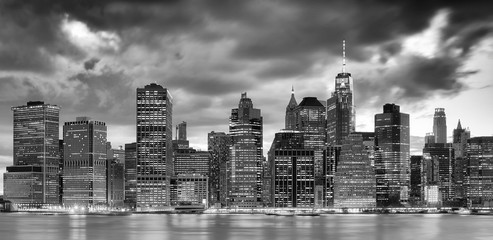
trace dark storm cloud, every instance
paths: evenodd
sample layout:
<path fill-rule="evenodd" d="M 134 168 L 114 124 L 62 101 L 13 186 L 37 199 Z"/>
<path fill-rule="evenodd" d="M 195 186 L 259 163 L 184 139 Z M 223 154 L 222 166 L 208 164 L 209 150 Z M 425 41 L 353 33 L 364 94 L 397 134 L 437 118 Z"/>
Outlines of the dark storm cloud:
<path fill-rule="evenodd" d="M 180 76 L 173 76 L 164 81 L 164 86 L 177 90 L 183 90 L 193 94 L 216 96 L 226 94 L 232 92 L 236 92 L 245 91 L 251 88 L 253 84 L 253 80 L 245 79 L 240 77 L 232 78 L 225 78 L 225 76 L 215 75 L 217 76 L 188 76 L 184 74 Z"/>
<path fill-rule="evenodd" d="M 88 71 L 89 70 L 93 70 L 98 62 L 101 60 L 97 58 L 92 58 L 84 62 L 84 69 Z"/>
<path fill-rule="evenodd" d="M 22 5 L 13 7 L 9 4 L 22 1 L 12 1 L 6 0 L 0 2 L 0 70 L 27 71 L 49 73 L 55 70 L 53 63 L 53 57 L 57 55 L 61 55 L 76 59 L 82 58 L 84 54 L 66 39 L 60 29 L 60 22 L 64 19 L 62 15 L 50 15 L 39 14 L 36 9 L 28 5 Z"/>

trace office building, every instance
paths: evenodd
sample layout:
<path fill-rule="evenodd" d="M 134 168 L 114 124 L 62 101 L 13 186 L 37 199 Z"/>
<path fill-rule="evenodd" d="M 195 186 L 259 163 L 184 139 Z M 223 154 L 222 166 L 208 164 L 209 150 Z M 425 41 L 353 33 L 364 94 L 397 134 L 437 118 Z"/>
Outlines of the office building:
<path fill-rule="evenodd" d="M 261 110 L 253 107 L 252 99 L 248 98 L 246 93 L 242 93 L 238 108 L 232 109 L 230 118 L 229 133 L 232 138 L 231 154 L 227 169 L 229 177 L 228 186 L 229 191 L 228 202 L 228 206 L 232 206 L 240 208 L 248 208 L 262 206 L 262 186 L 263 146 L 263 123 L 261 114 Z"/>
<path fill-rule="evenodd" d="M 230 155 L 230 148 L 232 144 L 231 136 L 223 132 L 213 132 L 208 133 L 208 150 L 210 154 L 209 177 L 209 202 L 211 206 L 220 207 L 226 206 L 228 174 L 227 165 Z"/>
<path fill-rule="evenodd" d="M 132 209 L 136 209 L 137 197 L 137 154 L 136 143 L 125 144 L 125 162 L 124 166 L 125 176 L 124 175 L 125 180 L 125 184 L 124 205 Z"/>
<path fill-rule="evenodd" d="M 121 146 L 117 149 L 112 149 L 110 141 L 107 144 L 107 170 L 106 175 L 107 179 L 107 203 L 109 207 L 116 208 L 120 208 L 124 207 L 125 183 L 125 150 Z"/>
<path fill-rule="evenodd" d="M 409 119 L 409 115 L 405 113 L 400 112 L 400 106 L 393 104 L 384 104 L 382 113 L 375 115 L 375 144 L 381 152 L 381 158 L 375 158 L 375 164 L 377 184 L 377 206 L 398 206 L 408 201 L 408 196 L 410 176 L 410 150 Z"/>
<path fill-rule="evenodd" d="M 13 115 L 13 166 L 7 167 L 7 171 L 4 175 L 4 198 L 19 206 L 34 207 L 49 204 L 59 204 L 59 117 L 60 107 L 39 101 L 34 101 L 22 106 L 12 107 Z"/>
<path fill-rule="evenodd" d="M 434 116 L 433 127 L 433 131 L 435 138 L 435 143 L 447 143 L 447 133 L 446 116 L 444 108 L 436 108 L 435 111 Z"/>
<path fill-rule="evenodd" d="M 466 156 L 467 160 L 466 167 L 465 185 L 465 190 L 467 201 L 467 206 L 472 207 L 486 207 L 490 208 L 493 207 L 493 137 L 489 136 L 490 137 L 474 137 L 467 140 Z"/>
<path fill-rule="evenodd" d="M 327 120 L 327 143 L 330 145 L 341 145 L 344 138 L 350 133 L 355 131 L 355 112 L 353 90 L 353 81 L 351 73 L 346 72 L 345 53 L 345 42 L 343 42 L 343 63 L 342 72 L 338 74 L 335 79 L 335 90 L 327 101 L 327 108 L 326 112 Z"/>
<path fill-rule="evenodd" d="M 65 123 L 63 128 L 64 148 L 63 193 L 63 204 L 66 206 L 88 206 L 107 203 L 107 197 L 106 193 L 107 189 L 106 183 L 107 149 L 106 151 L 107 139 L 107 128 L 104 122 L 90 120 L 88 117 L 77 117 L 75 121 Z"/>
<path fill-rule="evenodd" d="M 201 174 L 179 174 L 171 178 L 170 201 L 172 206 L 191 206 L 189 205 L 195 206 L 199 205 L 206 206 L 208 205 L 207 201 L 208 191 L 208 177 Z"/>
<path fill-rule="evenodd" d="M 421 185 L 422 175 L 422 166 L 423 156 L 417 155 L 412 155 L 410 161 L 410 192 L 409 201 L 412 206 L 418 206 L 422 200 L 421 190 L 422 184 Z"/>
<path fill-rule="evenodd" d="M 454 189 L 452 179 L 454 158 L 455 160 L 454 150 L 452 144 L 446 143 L 430 143 L 425 145 L 423 149 L 423 155 L 428 157 L 432 159 L 437 164 L 438 170 L 437 168 L 438 175 L 436 180 L 433 184 L 437 185 L 442 197 L 441 202 L 447 206 L 449 206 L 449 202 L 454 198 Z"/>
<path fill-rule="evenodd" d="M 294 86 L 292 89 L 291 97 L 288 104 L 286 108 L 285 121 L 285 129 L 294 130 L 296 129 L 296 116 L 295 109 L 298 105 L 294 95 Z"/>
<path fill-rule="evenodd" d="M 172 98 L 168 90 L 159 85 L 153 83 L 137 90 L 137 140 L 136 144 L 137 154 L 137 210 L 150 209 L 159 209 L 170 205 L 169 193 L 170 189 L 170 177 L 173 173 L 172 146 Z"/>
<path fill-rule="evenodd" d="M 369 146 L 365 146 L 364 142 L 372 142 L 369 140 L 374 138 L 374 133 L 368 133 L 352 132 L 343 141 L 342 149 L 340 155 L 340 161 L 337 167 L 334 182 L 334 208 L 376 208 L 376 186 L 375 171 L 371 164 L 370 155 L 373 148 L 373 143 Z"/>
<path fill-rule="evenodd" d="M 466 155 L 467 141 L 470 137 L 471 133 L 468 129 L 462 128 L 461 124 L 459 119 L 458 123 L 457 128 L 453 130 L 453 143 L 452 143 L 455 153 L 455 157 L 453 167 L 453 180 L 455 196 L 456 200 L 465 200 L 464 183 L 465 169 L 466 171 L 465 164 L 467 163 L 466 159 Z"/>
<path fill-rule="evenodd" d="M 209 171 L 210 153 L 207 151 L 202 151 L 194 149 L 189 147 L 189 141 L 187 140 L 186 129 L 186 122 L 181 122 L 177 127 L 179 138 L 172 141 L 173 147 L 173 159 L 174 173 L 175 175 L 182 174 L 201 174 L 205 176 L 209 175 Z"/>
<path fill-rule="evenodd" d="M 271 200 L 274 207 L 315 207 L 315 151 L 310 148 L 305 148 L 304 133 L 299 131 L 285 130 L 276 134 L 269 152 L 269 162 L 271 165 L 271 190 Z"/>

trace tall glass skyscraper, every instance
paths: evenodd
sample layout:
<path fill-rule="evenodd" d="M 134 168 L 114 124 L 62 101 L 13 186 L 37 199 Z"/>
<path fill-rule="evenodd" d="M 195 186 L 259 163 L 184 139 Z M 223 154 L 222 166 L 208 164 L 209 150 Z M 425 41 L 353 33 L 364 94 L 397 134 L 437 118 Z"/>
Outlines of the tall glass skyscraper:
<path fill-rule="evenodd" d="M 408 196 L 410 177 L 410 146 L 409 123 L 409 114 L 401 113 L 399 105 L 391 104 L 384 104 L 382 113 L 375 115 L 375 142 L 381 153 L 381 157 L 375 157 L 375 163 L 377 186 L 377 205 L 382 206 L 397 205 L 408 200 Z"/>
<path fill-rule="evenodd" d="M 327 101 L 327 141 L 329 145 L 341 145 L 344 138 L 350 133 L 355 131 L 355 112 L 353 92 L 353 80 L 351 74 L 345 71 L 345 42 L 343 42 L 343 68 L 341 73 L 337 74 L 335 81 L 335 90 Z"/>
<path fill-rule="evenodd" d="M 232 138 L 231 159 L 227 167 L 230 176 L 228 184 L 229 193 L 228 200 L 229 206 L 236 206 L 241 208 L 245 208 L 262 206 L 262 189 L 263 145 L 263 122 L 260 109 L 253 108 L 252 100 L 248 98 L 246 93 L 242 93 L 238 108 L 232 109 L 230 120 L 229 131 Z"/>
<path fill-rule="evenodd" d="M 137 164 L 136 172 L 137 176 L 137 209 L 160 208 L 169 205 L 170 178 L 173 174 L 172 149 L 172 98 L 168 90 L 159 85 L 153 83 L 142 88 L 137 89 Z"/>
<path fill-rule="evenodd" d="M 12 107 L 13 115 L 13 160 L 14 166 L 7 167 L 7 173 L 4 174 L 4 198 L 18 204 L 36 205 L 43 204 L 59 204 L 59 117 L 60 107 L 39 101 L 29 102 L 25 106 Z"/>
<path fill-rule="evenodd" d="M 447 133 L 446 116 L 444 108 L 436 108 L 435 111 L 434 116 L 433 127 L 433 131 L 435 138 L 435 143 L 447 143 Z"/>
<path fill-rule="evenodd" d="M 90 120 L 88 117 L 77 117 L 75 121 L 65 123 L 63 129 L 64 145 L 63 194 L 63 204 L 67 206 L 74 205 L 88 206 L 98 204 L 106 204 L 106 192 L 107 188 L 106 175 L 107 151 L 106 147 L 107 143 L 107 128 L 104 122 Z"/>

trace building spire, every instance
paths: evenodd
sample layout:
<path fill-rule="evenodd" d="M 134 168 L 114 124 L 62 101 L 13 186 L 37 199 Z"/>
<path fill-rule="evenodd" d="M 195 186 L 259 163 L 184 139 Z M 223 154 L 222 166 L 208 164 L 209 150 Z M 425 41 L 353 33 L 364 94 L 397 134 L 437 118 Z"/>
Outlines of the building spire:
<path fill-rule="evenodd" d="M 457 129 L 462 129 L 460 119 L 458 121 Z"/>
<path fill-rule="evenodd" d="M 294 86 L 292 84 L 292 94 L 294 94 Z"/>
<path fill-rule="evenodd" d="M 343 48 L 342 46 L 343 52 L 342 50 L 343 56 L 342 69 L 342 73 L 345 73 L 346 71 L 346 60 L 345 45 L 345 40 L 343 40 Z"/>

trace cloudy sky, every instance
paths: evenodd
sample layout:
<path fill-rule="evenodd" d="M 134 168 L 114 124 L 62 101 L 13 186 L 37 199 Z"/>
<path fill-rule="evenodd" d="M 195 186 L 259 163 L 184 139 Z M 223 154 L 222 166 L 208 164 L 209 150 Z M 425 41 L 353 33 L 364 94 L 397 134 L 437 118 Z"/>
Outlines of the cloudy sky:
<path fill-rule="evenodd" d="M 449 136 L 460 118 L 463 126 L 469 127 L 473 136 L 493 135 L 493 108 L 489 105 L 493 99 L 493 26 L 492 1 L 384 1 L 274 0 L 270 1 L 204 0 L 176 1 L 60 0 L 0 0 L 0 173 L 12 162 L 12 113 L 9 107 L 22 105 L 31 100 L 40 100 L 61 106 L 61 123 L 82 115 L 108 123 L 109 140 L 116 146 L 135 141 L 135 100 L 136 88 L 155 82 L 168 88 L 174 97 L 173 123 L 188 122 L 189 139 L 193 147 L 207 149 L 207 132 L 228 130 L 228 119 L 231 109 L 237 106 L 241 92 L 247 92 L 255 107 L 261 109 L 264 117 L 264 148 L 269 149 L 274 133 L 284 127 L 284 112 L 294 85 L 298 102 L 310 95 L 325 101 L 334 89 L 334 77 L 341 69 L 341 41 L 347 40 L 347 69 L 354 77 L 357 131 L 373 131 L 373 114 L 380 113 L 384 103 L 399 103 L 402 112 L 410 113 L 413 154 L 420 151 L 423 136 L 432 130 L 432 117 L 436 106 L 446 109 Z"/>

